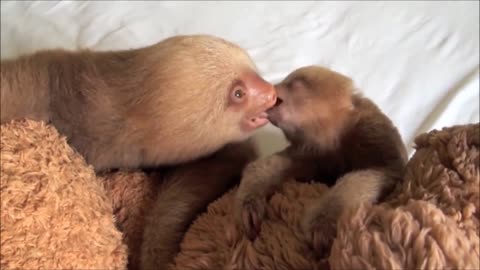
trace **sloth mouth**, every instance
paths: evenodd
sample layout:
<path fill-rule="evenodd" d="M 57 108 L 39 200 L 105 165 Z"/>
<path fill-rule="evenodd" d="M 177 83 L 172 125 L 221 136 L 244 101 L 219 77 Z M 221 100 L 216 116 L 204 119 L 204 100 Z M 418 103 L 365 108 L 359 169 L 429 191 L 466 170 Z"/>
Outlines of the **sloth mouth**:
<path fill-rule="evenodd" d="M 250 114 L 247 115 L 242 121 L 242 125 L 243 129 L 249 132 L 264 126 L 268 124 L 270 122 L 269 117 L 269 110 L 270 110 L 276 106 L 278 102 L 278 99 L 276 95 L 275 95 L 274 99 L 270 99 L 267 103 L 263 104 L 262 108 L 254 113 Z"/>
<path fill-rule="evenodd" d="M 269 113 L 268 115 L 269 110 L 273 108 L 274 105 L 272 101 L 272 103 L 263 108 L 263 110 L 254 114 L 251 115 L 244 118 L 243 123 L 244 128 L 248 131 L 251 131 L 257 129 L 266 125 L 270 122 L 269 119 Z"/>
<path fill-rule="evenodd" d="M 267 117 L 279 107 L 283 102 L 283 100 L 281 98 L 277 97 L 275 104 L 266 111 L 267 115 Z"/>
<path fill-rule="evenodd" d="M 278 127 L 278 123 L 280 118 L 279 108 L 283 101 L 281 98 L 277 97 L 277 99 L 275 103 L 272 107 L 267 110 L 267 117 L 270 123 L 273 125 Z"/>
<path fill-rule="evenodd" d="M 283 101 L 281 98 L 277 97 L 276 102 L 272 108 L 273 108 L 277 107 L 284 102 Z"/>
<path fill-rule="evenodd" d="M 268 115 L 266 111 L 262 111 L 264 112 L 259 113 L 254 116 L 250 118 L 248 122 L 251 128 L 258 128 L 268 124 L 269 120 L 268 119 Z"/>
<path fill-rule="evenodd" d="M 268 115 L 266 111 L 264 112 L 262 112 L 258 114 L 251 118 L 250 117 L 250 121 L 255 122 L 267 119 L 268 117 Z"/>

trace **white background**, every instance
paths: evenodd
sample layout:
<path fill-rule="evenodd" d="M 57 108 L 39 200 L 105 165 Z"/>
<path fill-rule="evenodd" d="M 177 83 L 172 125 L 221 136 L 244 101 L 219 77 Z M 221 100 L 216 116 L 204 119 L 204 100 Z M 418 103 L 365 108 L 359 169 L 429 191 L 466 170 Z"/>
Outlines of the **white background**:
<path fill-rule="evenodd" d="M 29 1 L 7 2 L 1 1 L 1 59 L 8 58 L 46 48 L 89 48 L 97 50 L 123 49 L 149 45 L 176 34 L 206 33 L 216 35 L 237 43 L 249 52 L 265 78 L 276 83 L 294 69 L 304 65 L 317 64 L 327 66 L 352 77 L 366 96 L 374 100 L 385 113 L 390 116 L 399 129 L 410 152 L 414 135 L 436 128 L 479 121 L 479 1 L 434 1 L 362 2 L 358 1 L 302 2 L 285 1 L 273 2 L 225 2 L 147 1 L 143 2 L 123 1 L 88 2 L 72 1 Z M 285 145 L 285 141 L 276 128 L 269 125 L 258 133 L 264 155 Z"/>

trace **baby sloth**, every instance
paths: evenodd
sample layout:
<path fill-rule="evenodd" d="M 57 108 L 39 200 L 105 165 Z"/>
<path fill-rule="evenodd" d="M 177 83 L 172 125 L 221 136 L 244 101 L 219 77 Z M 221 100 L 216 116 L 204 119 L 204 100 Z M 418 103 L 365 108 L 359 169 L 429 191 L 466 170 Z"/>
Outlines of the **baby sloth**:
<path fill-rule="evenodd" d="M 250 239 L 254 239 L 259 232 L 262 220 L 265 214 L 266 200 L 285 179 L 292 178 L 299 180 L 320 180 L 331 186 L 330 190 L 307 209 L 302 222 L 302 228 L 307 240 L 317 252 L 326 255 L 336 234 L 336 222 L 342 212 L 349 207 L 354 207 L 364 202 L 377 202 L 394 188 L 395 182 L 402 178 L 407 159 L 407 153 L 399 133 L 389 118 L 370 100 L 355 92 L 353 81 L 348 77 L 328 69 L 316 66 L 306 66 L 294 71 L 275 87 L 277 91 L 277 103 L 268 113 L 268 117 L 272 124 L 281 129 L 290 144 L 287 148 L 266 158 L 254 161 L 245 167 L 242 180 L 236 195 L 236 217 L 239 224 Z"/>

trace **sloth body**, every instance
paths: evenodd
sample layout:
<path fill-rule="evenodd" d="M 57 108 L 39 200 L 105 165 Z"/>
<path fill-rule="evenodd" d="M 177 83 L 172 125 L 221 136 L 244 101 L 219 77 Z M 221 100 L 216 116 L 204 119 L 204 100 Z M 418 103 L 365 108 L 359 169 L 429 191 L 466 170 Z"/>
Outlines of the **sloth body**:
<path fill-rule="evenodd" d="M 275 103 L 275 93 L 272 86 L 261 78 L 248 54 L 236 45 L 216 37 L 201 35 L 171 37 L 148 47 L 121 51 L 105 52 L 52 50 L 39 52 L 16 59 L 1 61 L 1 123 L 27 118 L 51 123 L 66 137 L 71 145 L 98 171 L 114 168 L 133 168 L 144 166 L 172 165 L 187 162 L 213 153 L 229 143 L 241 142 L 250 137 L 253 131 L 267 123 L 265 111 Z"/>
<path fill-rule="evenodd" d="M 264 159 L 260 159 L 248 164 L 244 171 L 236 197 L 237 221 L 250 239 L 254 239 L 259 232 L 265 213 L 266 198 L 286 179 L 325 181 L 331 188 L 327 193 L 307 208 L 302 224 L 306 238 L 316 250 L 322 253 L 327 252 L 335 235 L 335 226 L 340 214 L 348 208 L 357 206 L 365 202 L 376 202 L 391 191 L 396 181 L 401 179 L 407 159 L 407 152 L 399 133 L 389 118 L 369 99 L 356 92 L 351 79 L 339 73 L 317 66 L 309 66 L 295 70 L 276 86 L 278 98 L 276 106 L 268 111 L 269 120 L 283 131 L 290 144 L 287 148 Z"/>
<path fill-rule="evenodd" d="M 98 173 L 114 169 L 172 167 L 164 177 L 164 183 L 144 220 L 143 243 L 137 248 L 130 245 L 129 269 L 165 269 L 177 251 L 184 232 L 193 218 L 210 202 L 227 190 L 240 176 L 241 171 L 246 163 L 256 157 L 256 149 L 249 139 L 254 131 L 268 123 L 266 110 L 275 104 L 276 96 L 273 85 L 262 79 L 248 54 L 238 46 L 221 38 L 205 35 L 173 36 L 150 46 L 130 50 L 97 52 L 86 50 L 81 51 L 47 50 L 1 62 L 1 124 L 24 119 L 42 121 L 52 124 Z M 135 207 L 123 204 L 124 209 Z"/>

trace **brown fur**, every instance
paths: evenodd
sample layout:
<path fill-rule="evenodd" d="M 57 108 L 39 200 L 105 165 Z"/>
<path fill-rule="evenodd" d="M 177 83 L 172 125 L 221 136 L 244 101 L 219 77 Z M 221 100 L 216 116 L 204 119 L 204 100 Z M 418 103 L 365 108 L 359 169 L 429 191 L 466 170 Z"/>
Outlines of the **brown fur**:
<path fill-rule="evenodd" d="M 353 82 L 343 75 L 321 67 L 311 66 L 298 69 L 293 72 L 282 82 L 276 86 L 278 97 L 280 104 L 269 111 L 269 119 L 282 130 L 291 143 L 286 149 L 265 159 L 253 162 L 246 167 L 237 195 L 237 219 L 249 237 L 254 238 L 258 233 L 265 211 L 265 198 L 273 193 L 276 187 L 289 177 L 306 180 L 320 179 L 332 184 L 336 182 L 328 193 L 316 202 L 306 211 L 303 222 L 304 233 L 316 250 L 323 253 L 327 252 L 335 235 L 335 225 L 341 213 L 347 209 L 357 206 L 364 202 L 376 202 L 393 189 L 395 182 L 401 179 L 407 159 L 407 154 L 399 133 L 392 123 L 372 101 L 354 92 Z"/>
<path fill-rule="evenodd" d="M 141 269 L 164 269 L 178 251 L 180 242 L 190 223 L 199 212 L 203 211 L 208 204 L 221 195 L 240 180 L 241 172 L 246 164 L 256 158 L 256 150 L 252 142 L 247 142 L 231 145 L 212 156 L 192 163 L 186 164 L 163 176 L 165 180 L 160 189 L 157 201 L 153 204 L 152 209 L 147 216 L 144 231 L 144 235 L 140 261 Z M 171 226 L 176 226 L 172 230 Z"/>
<path fill-rule="evenodd" d="M 145 254 L 154 255 L 151 259 L 143 259 L 143 269 L 162 269 L 174 254 L 186 226 L 207 203 L 224 192 L 237 178 L 247 160 L 252 158 L 252 142 L 246 141 L 256 129 L 267 123 L 265 111 L 274 104 L 276 96 L 273 86 L 261 78 L 248 54 L 238 46 L 222 39 L 203 35 L 172 37 L 148 47 L 123 51 L 103 52 L 50 50 L 1 62 L 1 124 L 26 118 L 51 123 L 86 160 L 99 173 L 109 169 L 149 167 L 186 164 L 170 170 L 172 175 L 166 178 L 161 192 L 145 198 L 144 204 L 151 206 L 150 212 L 143 214 L 151 217 L 127 224 L 126 230 L 144 223 L 147 231 L 151 235 L 142 247 L 134 241 L 143 238 L 131 235 L 126 241 L 133 244 L 133 252 L 143 249 Z M 130 257 L 132 268 L 138 267 L 139 261 L 138 257 Z M 138 215 L 132 210 L 128 219 Z M 124 204 L 120 198 L 117 203 Z"/>
<path fill-rule="evenodd" d="M 211 154 L 229 143 L 245 140 L 259 125 L 249 125 L 251 119 L 257 117 L 274 103 L 276 97 L 273 87 L 258 76 L 255 66 L 246 52 L 238 46 L 219 38 L 202 35 L 172 37 L 150 46 L 131 50 L 107 52 L 49 50 L 1 62 L 1 123 L 26 118 L 51 122 L 86 159 L 98 171 L 111 168 L 149 166 L 184 163 Z M 241 102 L 232 102 L 231 92 L 240 87 L 246 93 Z"/>

